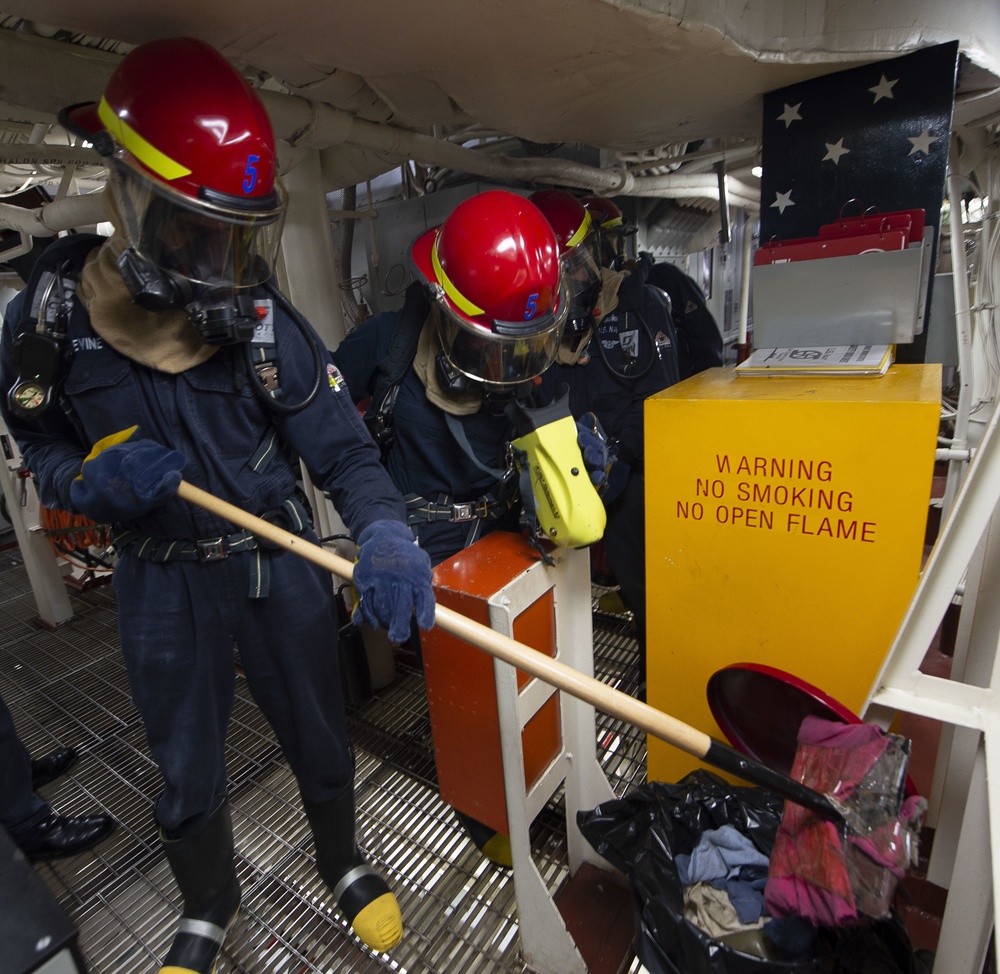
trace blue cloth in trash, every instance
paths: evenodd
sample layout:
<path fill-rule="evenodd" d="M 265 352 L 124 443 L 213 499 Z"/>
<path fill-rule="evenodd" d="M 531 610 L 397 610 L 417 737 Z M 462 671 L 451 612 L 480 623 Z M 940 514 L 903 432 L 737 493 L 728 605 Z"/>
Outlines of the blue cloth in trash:
<path fill-rule="evenodd" d="M 699 882 L 708 882 L 717 888 L 725 888 L 742 923 L 751 923 L 760 918 L 763 904 L 763 891 L 767 876 L 769 861 L 748 838 L 731 825 L 724 825 L 718 829 L 705 831 L 690 855 L 678 854 L 675 858 L 681 883 L 685 886 Z"/>

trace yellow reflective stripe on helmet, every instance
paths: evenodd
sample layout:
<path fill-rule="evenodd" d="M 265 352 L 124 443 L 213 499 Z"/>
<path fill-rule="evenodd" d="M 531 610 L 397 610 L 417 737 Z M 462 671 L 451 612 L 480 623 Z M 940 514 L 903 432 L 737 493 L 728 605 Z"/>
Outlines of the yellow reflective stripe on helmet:
<path fill-rule="evenodd" d="M 471 317 L 481 315 L 486 312 L 474 304 L 463 296 L 449 279 L 439 260 L 436 236 L 432 246 L 431 255 L 432 263 L 438 282 L 451 300 L 462 312 Z"/>
<path fill-rule="evenodd" d="M 610 229 L 622 225 L 623 221 L 623 216 L 617 216 L 604 221 L 601 225 L 603 229 Z"/>
<path fill-rule="evenodd" d="M 566 244 L 566 249 L 571 248 L 579 244 L 585 237 L 591 228 L 592 220 L 590 213 L 585 210 L 585 218 L 578 229 Z"/>
<path fill-rule="evenodd" d="M 98 109 L 99 117 L 116 141 L 146 167 L 165 180 L 170 181 L 190 174 L 191 170 L 174 161 L 147 141 L 125 122 L 117 116 L 103 96 Z"/>

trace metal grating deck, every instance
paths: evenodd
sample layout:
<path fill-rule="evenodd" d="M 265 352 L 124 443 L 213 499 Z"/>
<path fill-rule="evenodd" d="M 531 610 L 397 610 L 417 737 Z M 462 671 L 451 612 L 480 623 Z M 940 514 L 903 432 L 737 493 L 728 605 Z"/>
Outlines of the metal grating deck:
<path fill-rule="evenodd" d="M 363 706 L 349 709 L 349 724 L 357 759 L 358 836 L 369 858 L 389 880 L 400 902 L 405 928 L 403 943 L 388 956 L 372 955 L 350 934 L 313 867 L 311 837 L 299 806 L 296 782 L 244 682 L 240 679 L 227 745 L 231 803 L 244 903 L 219 960 L 217 974 L 379 974 L 489 974 L 527 971 L 521 959 L 512 875 L 484 859 L 438 795 L 425 689 L 421 672 L 398 661 L 396 680 Z M 82 758 L 71 774 L 44 789 L 44 794 L 61 812 L 109 811 L 122 825 L 95 851 L 35 868 L 79 930 L 81 948 L 92 974 L 153 974 L 170 941 L 179 909 L 173 882 L 157 842 L 151 812 L 161 779 L 146 750 L 142 727 L 131 701 L 117 642 L 115 591 L 108 585 L 70 593 L 75 617 L 55 631 L 42 628 L 17 547 L 0 551 L 0 686 L 26 747 L 37 756 L 62 743 L 79 748 Z M 600 612 L 595 588 L 595 673 L 602 681 L 633 694 L 636 686 L 636 647 L 628 617 Z M 599 713 L 596 744 L 600 762 L 617 794 L 645 780 L 645 737 L 619 720 Z M 559 794 L 532 824 L 532 843 L 539 872 L 553 893 L 567 880 L 564 812 Z M 622 974 L 642 969 L 631 955 L 622 964 Z"/>

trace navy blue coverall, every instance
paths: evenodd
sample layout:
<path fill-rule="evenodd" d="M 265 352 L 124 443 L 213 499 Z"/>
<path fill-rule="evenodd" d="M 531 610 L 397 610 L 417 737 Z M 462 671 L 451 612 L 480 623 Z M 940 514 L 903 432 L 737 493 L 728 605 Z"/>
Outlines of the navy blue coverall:
<path fill-rule="evenodd" d="M 410 504 L 410 526 L 434 565 L 466 547 L 481 536 L 495 529 L 517 530 L 519 513 L 515 481 L 501 488 L 501 479 L 489 471 L 506 471 L 506 445 L 513 434 L 509 419 L 484 407 L 472 414 L 455 417 L 463 428 L 469 445 L 482 467 L 472 461 L 449 428 L 445 412 L 427 398 L 424 385 L 412 367 L 407 367 L 399 386 L 393 412 L 393 439 L 385 461 L 390 477 Z M 386 359 L 396 326 L 421 329 L 429 306 L 419 304 L 413 320 L 400 322 L 402 311 L 383 311 L 355 328 L 333 352 L 333 358 L 357 403 L 373 394 L 380 364 Z M 446 519 L 444 509 L 470 502 L 489 511 L 487 517 L 468 521 Z M 422 517 L 413 498 L 422 498 L 440 512 L 440 520 Z"/>
<path fill-rule="evenodd" d="M 121 643 L 133 695 L 165 784 L 154 814 L 169 839 L 197 834 L 227 792 L 224 746 L 234 695 L 234 646 L 238 649 L 251 693 L 273 727 L 305 798 L 318 803 L 339 796 L 353 778 L 336 650 L 338 626 L 331 575 L 292 553 L 258 547 L 222 519 L 176 498 L 135 521 L 114 526 L 114 537 L 127 539 L 115 572 Z M 4 414 L 38 486 L 43 505 L 73 511 L 68 488 L 95 440 L 137 424 L 141 434 L 185 455 L 184 480 L 260 517 L 276 511 L 294 494 L 300 457 L 316 485 L 327 492 L 355 538 L 374 520 L 405 520 L 405 509 L 336 369 L 315 333 L 324 368 L 318 396 L 301 411 L 288 415 L 273 412 L 252 387 L 240 346 L 224 346 L 204 363 L 177 374 L 163 373 L 121 356 L 94 332 L 80 300 L 73 301 L 68 331 L 74 354 L 62 385 L 72 418 L 55 406 L 37 420 Z M 284 403 L 300 403 L 311 390 L 316 371 L 309 341 L 277 302 L 271 307 L 279 386 Z M 6 392 L 16 380 L 9 346 L 26 321 L 23 291 L 8 307 L 0 356 L 0 388 Z M 232 553 L 217 560 L 160 557 L 170 546 L 156 543 L 180 539 L 210 558 L 214 540 L 228 535 Z M 301 535 L 316 540 L 307 523 Z"/>
<path fill-rule="evenodd" d="M 616 308 L 602 317 L 580 362 L 572 365 L 555 364 L 542 375 L 542 397 L 547 399 L 557 395 L 561 386 L 568 385 L 570 410 L 577 418 L 590 411 L 596 415 L 609 441 L 616 445 L 618 460 L 628 467 L 628 478 L 622 491 L 607 504 L 607 526 L 602 540 L 625 602 L 634 615 L 644 656 L 646 606 L 643 403 L 648 397 L 679 381 L 678 344 L 675 329 L 664 299 L 658 290 L 646 284 L 646 269 L 640 264 L 621 282 Z"/>
<path fill-rule="evenodd" d="M 671 299 L 671 314 L 676 328 L 678 340 L 678 354 L 681 378 L 687 378 L 707 369 L 724 365 L 724 357 L 722 337 L 717 324 L 707 305 L 704 295 L 694 280 L 677 266 L 666 261 L 655 261 L 648 253 L 640 253 L 638 263 L 646 265 L 648 272 L 648 283 L 664 291 Z"/>

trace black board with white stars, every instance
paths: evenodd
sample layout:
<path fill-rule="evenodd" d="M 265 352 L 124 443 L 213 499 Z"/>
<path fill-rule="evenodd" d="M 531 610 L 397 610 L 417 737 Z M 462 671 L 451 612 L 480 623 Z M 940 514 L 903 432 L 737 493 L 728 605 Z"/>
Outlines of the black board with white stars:
<path fill-rule="evenodd" d="M 838 217 L 923 208 L 927 225 L 935 228 L 934 260 L 947 168 L 958 61 L 958 41 L 927 47 L 912 53 L 819 77 L 764 94 L 763 108 L 760 243 L 817 236 L 821 225 L 835 222 Z M 897 360 L 920 361 L 927 330 L 909 356 L 901 346 Z"/>

